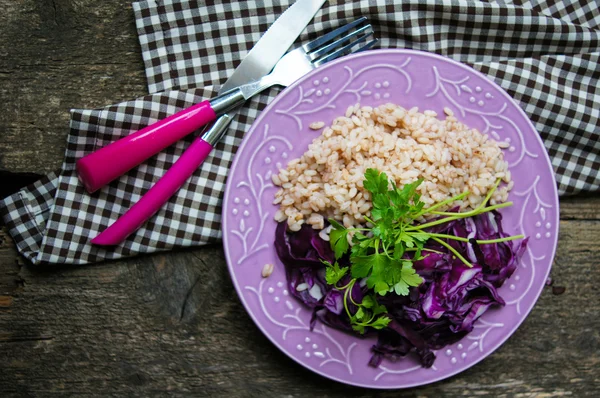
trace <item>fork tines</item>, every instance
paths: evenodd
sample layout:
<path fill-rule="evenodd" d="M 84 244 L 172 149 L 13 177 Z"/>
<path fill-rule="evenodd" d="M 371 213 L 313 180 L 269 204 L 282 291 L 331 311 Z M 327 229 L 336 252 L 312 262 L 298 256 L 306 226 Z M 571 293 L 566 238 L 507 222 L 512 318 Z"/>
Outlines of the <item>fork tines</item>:
<path fill-rule="evenodd" d="M 314 65 L 318 66 L 344 55 L 366 50 L 374 46 L 378 40 L 373 37 L 373 29 L 371 25 L 366 23 L 367 17 L 362 17 L 354 21 L 340 27 L 304 45 L 303 48 Z"/>

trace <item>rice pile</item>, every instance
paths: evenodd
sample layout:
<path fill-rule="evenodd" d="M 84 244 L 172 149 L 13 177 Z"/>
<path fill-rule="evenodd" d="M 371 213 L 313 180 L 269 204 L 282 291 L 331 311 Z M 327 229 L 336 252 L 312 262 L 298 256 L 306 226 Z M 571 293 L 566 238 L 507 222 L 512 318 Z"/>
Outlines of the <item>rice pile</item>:
<path fill-rule="evenodd" d="M 369 168 L 375 168 L 386 173 L 400 188 L 420 178 L 424 179 L 418 190 L 425 205 L 433 205 L 466 191 L 471 192 L 465 199 L 454 203 L 463 209 L 474 208 L 481 203 L 498 178 L 505 182 L 496 191 L 490 200 L 491 204 L 505 202 L 513 183 L 501 150 L 507 143 L 497 142 L 457 121 L 450 109 L 445 109 L 446 120 L 438 120 L 436 112 L 428 111 L 420 113 L 416 107 L 409 110 L 394 104 L 387 104 L 374 108 L 357 104 L 348 108 L 344 116 L 336 118 L 331 126 L 325 127 L 321 135 L 314 140 L 302 156 L 289 162 L 286 168 L 271 176 L 273 183 L 281 188 L 276 193 L 274 203 L 281 206 L 274 216 L 277 222 L 286 220 L 292 231 L 298 231 L 303 223 L 307 223 L 318 229 L 324 229 L 325 218 L 333 217 L 348 228 L 366 223 L 364 216 L 370 216 L 371 205 L 369 192 L 363 188 L 364 173 Z M 314 129 L 320 129 L 325 125 L 321 121 L 310 126 Z"/>

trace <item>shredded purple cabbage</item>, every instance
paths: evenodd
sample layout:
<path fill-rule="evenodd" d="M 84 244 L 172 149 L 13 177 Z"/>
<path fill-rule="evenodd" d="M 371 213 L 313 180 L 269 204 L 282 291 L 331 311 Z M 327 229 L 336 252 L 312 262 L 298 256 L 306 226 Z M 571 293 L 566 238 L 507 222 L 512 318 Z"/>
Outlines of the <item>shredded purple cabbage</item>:
<path fill-rule="evenodd" d="M 379 303 L 385 305 L 392 320 L 383 330 L 368 329 L 365 335 L 377 335 L 378 341 L 372 348 L 372 355 L 369 365 L 376 367 L 385 359 L 395 361 L 412 353 L 417 355 L 423 367 L 431 367 L 436 359 L 433 351 L 459 340 L 472 330 L 476 320 L 491 307 L 499 307 L 505 304 L 497 290 L 514 272 L 526 247 L 527 239 L 480 245 L 474 240 L 490 240 L 509 236 L 502 229 L 500 212 L 492 211 L 474 217 L 457 220 L 434 227 L 431 232 L 447 234 L 468 238 L 470 242 L 446 241 L 474 265 L 471 269 L 458 259 L 454 258 L 448 249 L 432 240 L 425 247 L 436 252 L 424 252 L 425 258 L 414 263 L 415 270 L 425 280 L 420 286 L 411 288 L 408 296 L 389 294 L 378 298 Z M 350 321 L 344 309 L 342 293 L 326 282 L 324 260 L 333 263 L 335 259 L 330 244 L 319 236 L 319 231 L 305 224 L 298 232 L 292 233 L 287 230 L 287 222 L 277 224 L 275 245 L 278 256 L 285 267 L 289 292 L 313 311 L 311 328 L 319 321 L 327 325 L 363 337 L 351 328 Z M 367 292 L 367 285 L 355 283 L 351 292 L 354 302 L 360 303 Z M 349 265 L 348 259 L 343 257 L 337 262 L 341 265 Z M 343 286 L 351 278 L 347 276 L 338 283 Z M 352 314 L 356 309 L 350 302 L 349 309 Z"/>

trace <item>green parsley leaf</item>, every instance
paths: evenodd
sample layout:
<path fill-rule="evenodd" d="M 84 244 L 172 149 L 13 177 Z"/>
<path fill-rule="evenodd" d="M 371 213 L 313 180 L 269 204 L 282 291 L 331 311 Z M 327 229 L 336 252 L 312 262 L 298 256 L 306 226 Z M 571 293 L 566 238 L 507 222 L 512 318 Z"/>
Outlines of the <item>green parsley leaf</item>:
<path fill-rule="evenodd" d="M 376 252 L 371 255 L 372 269 L 374 274 L 379 275 L 383 274 L 385 271 L 387 266 L 390 262 L 390 258 L 385 254 L 378 252 Z"/>
<path fill-rule="evenodd" d="M 423 281 L 423 280 L 416 272 L 412 266 L 412 264 L 407 265 L 405 264 L 409 262 L 405 262 L 404 264 L 403 262 L 402 273 L 402 281 L 406 283 L 409 286 L 419 286 Z"/>
<path fill-rule="evenodd" d="M 362 321 L 365 317 L 365 311 L 364 311 L 362 306 L 359 306 L 354 316 L 357 320 Z"/>
<path fill-rule="evenodd" d="M 372 198 L 372 202 L 373 206 L 374 207 L 378 209 L 388 209 L 390 206 L 390 200 L 388 195 L 383 193 L 375 193 Z"/>
<path fill-rule="evenodd" d="M 387 255 L 376 252 L 367 256 L 351 257 L 351 273 L 354 278 L 363 278 L 370 275 L 369 279 L 375 282 L 380 279 L 385 277 L 386 269 L 391 259 Z"/>
<path fill-rule="evenodd" d="M 395 245 L 394 248 L 393 254 L 393 258 L 396 260 L 398 260 L 404 255 L 405 251 L 405 246 L 403 245 Z"/>
<path fill-rule="evenodd" d="M 354 330 L 360 333 L 360 334 L 364 334 L 365 332 L 365 326 L 361 324 L 353 322 L 351 325 L 353 330 Z"/>
<path fill-rule="evenodd" d="M 397 295 L 405 296 L 409 294 L 408 284 L 403 280 L 398 281 L 393 287 L 393 289 Z"/>
<path fill-rule="evenodd" d="M 365 256 L 368 250 L 368 245 L 367 247 L 363 247 L 363 246 L 358 244 L 354 244 L 351 248 L 350 250 L 351 254 L 351 258 L 356 258 L 360 257 Z"/>
<path fill-rule="evenodd" d="M 388 316 L 382 316 L 377 318 L 369 325 L 375 329 L 381 330 L 382 329 L 386 327 L 387 327 L 391 320 Z"/>
<path fill-rule="evenodd" d="M 414 246 L 414 240 L 412 235 L 405 232 L 401 232 L 398 237 L 397 241 L 395 242 L 398 243 L 403 242 L 407 248 L 413 248 Z"/>
<path fill-rule="evenodd" d="M 376 315 L 387 313 L 387 309 L 384 305 L 380 305 L 376 302 L 375 302 L 376 304 L 373 309 L 373 314 Z"/>
<path fill-rule="evenodd" d="M 342 257 L 345 254 L 349 247 L 348 239 L 347 236 L 349 231 L 342 225 L 333 219 L 329 219 L 329 221 L 333 227 L 329 233 L 330 243 L 331 246 L 334 251 L 335 258 L 338 259 Z"/>
<path fill-rule="evenodd" d="M 368 308 L 373 308 L 374 305 L 377 304 L 376 300 L 371 296 L 367 296 L 364 296 L 362 301 L 361 303 L 363 307 Z"/>
<path fill-rule="evenodd" d="M 338 263 L 336 261 L 333 265 L 327 261 L 322 260 L 322 262 L 326 264 L 326 280 L 329 285 L 334 285 L 342 279 L 348 272 L 349 268 L 347 267 L 340 268 Z"/>
<path fill-rule="evenodd" d="M 368 168 L 365 173 L 365 179 L 363 183 L 364 188 L 374 194 L 379 193 L 387 193 L 388 189 L 388 178 L 386 174 L 377 170 L 378 169 Z"/>
<path fill-rule="evenodd" d="M 373 288 L 376 293 L 383 296 L 384 295 L 386 295 L 389 290 L 389 286 L 387 282 L 383 281 L 375 281 L 374 287 Z"/>
<path fill-rule="evenodd" d="M 411 235 L 412 238 L 419 241 L 423 243 L 427 241 L 431 236 L 431 235 L 425 232 L 412 232 Z"/>

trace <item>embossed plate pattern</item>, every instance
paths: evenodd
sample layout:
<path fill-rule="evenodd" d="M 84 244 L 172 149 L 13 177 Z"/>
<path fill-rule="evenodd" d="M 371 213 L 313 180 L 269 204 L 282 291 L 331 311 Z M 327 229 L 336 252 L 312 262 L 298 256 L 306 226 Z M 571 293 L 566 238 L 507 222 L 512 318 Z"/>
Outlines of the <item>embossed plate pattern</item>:
<path fill-rule="evenodd" d="M 376 50 L 345 57 L 319 68 L 286 89 L 265 109 L 247 134 L 234 160 L 227 183 L 223 209 L 224 248 L 230 273 L 237 292 L 248 313 L 262 331 L 279 349 L 304 366 L 326 377 L 352 385 L 375 388 L 403 388 L 427 384 L 453 375 L 479 362 L 507 340 L 531 310 L 543 287 L 549 273 L 557 242 L 558 226 L 558 201 L 553 172 L 541 139 L 524 113 L 500 87 L 469 67 L 436 55 L 408 50 Z M 348 335 L 318 323 L 313 331 L 309 331 L 310 312 L 289 295 L 282 263 L 278 261 L 273 245 L 275 222 L 272 217 L 277 208 L 272 202 L 275 191 L 270 176 L 292 159 L 300 156 L 319 133 L 307 128 L 311 122 L 322 121 L 329 125 L 334 118 L 344 114 L 347 106 L 357 104 L 375 106 L 389 102 L 396 103 L 408 108 L 416 106 L 422 111 L 431 109 L 442 115 L 444 106 L 452 109 L 459 120 L 509 145 L 505 152 L 515 184 L 509 198 L 516 204 L 502 211 L 507 233 L 522 233 L 530 237 L 530 242 L 519 268 L 499 291 L 508 304 L 504 308 L 487 311 L 477 322 L 473 331 L 459 342 L 436 352 L 437 358 L 432 368 L 423 370 L 413 358 L 393 363 L 385 360 L 379 368 L 368 367 L 370 348 L 374 341 Z M 265 263 L 275 264 L 271 277 L 261 278 L 261 271 Z"/>

